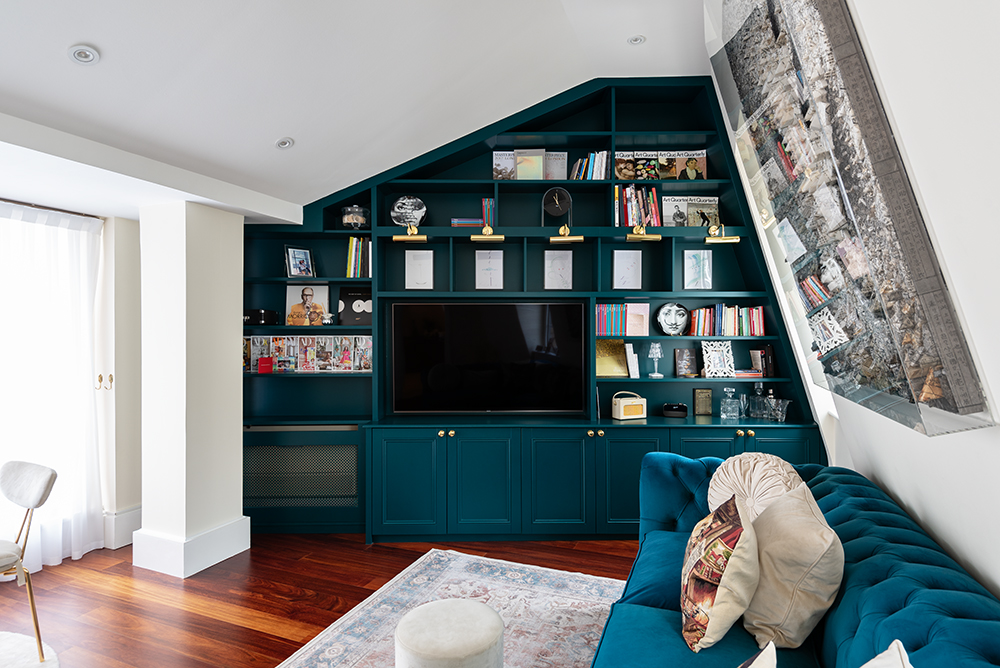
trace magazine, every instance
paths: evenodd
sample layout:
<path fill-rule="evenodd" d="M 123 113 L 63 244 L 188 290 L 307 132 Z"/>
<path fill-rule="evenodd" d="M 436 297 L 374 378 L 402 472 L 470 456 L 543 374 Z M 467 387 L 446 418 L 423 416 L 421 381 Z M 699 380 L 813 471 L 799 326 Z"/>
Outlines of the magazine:
<path fill-rule="evenodd" d="M 621 180 L 633 180 L 636 178 L 635 173 L 635 166 L 634 153 L 629 151 L 615 151 L 614 166 L 615 178 Z"/>
<path fill-rule="evenodd" d="M 251 336 L 250 369 L 251 373 L 259 373 L 259 358 L 270 356 L 270 342 L 269 337 L 259 336 Z"/>
<path fill-rule="evenodd" d="M 335 336 L 333 344 L 333 371 L 353 371 L 353 358 L 354 354 L 353 337 L 349 336 Z"/>
<path fill-rule="evenodd" d="M 251 358 L 251 337 L 245 336 L 243 338 L 243 372 L 250 372 L 252 367 Z"/>
<path fill-rule="evenodd" d="M 677 154 L 681 152 L 673 151 L 660 151 L 657 156 L 658 164 L 658 171 L 659 179 L 664 180 L 676 180 L 677 176 Z"/>
<path fill-rule="evenodd" d="M 297 372 L 302 373 L 313 373 L 317 371 L 316 362 L 316 336 L 300 336 L 298 339 L 298 365 Z"/>
<path fill-rule="evenodd" d="M 315 360 L 317 372 L 330 372 L 334 370 L 334 350 L 335 346 L 334 341 L 335 337 L 331 336 L 320 336 L 316 338 L 316 347 Z"/>
<path fill-rule="evenodd" d="M 515 155 L 513 151 L 493 151 L 493 180 L 514 180 L 516 173 Z"/>
<path fill-rule="evenodd" d="M 675 152 L 676 166 L 677 173 L 676 180 L 703 180 L 707 178 L 707 160 L 705 149 L 696 151 L 681 151 Z"/>
<path fill-rule="evenodd" d="M 286 337 L 272 337 L 271 346 L 271 352 L 274 360 L 273 373 L 293 373 L 297 371 L 298 367 L 298 337 L 292 336 Z"/>
<path fill-rule="evenodd" d="M 656 180 L 659 178 L 658 167 L 658 153 L 655 151 L 636 151 L 634 154 L 635 173 L 634 180 Z"/>
<path fill-rule="evenodd" d="M 369 334 L 364 336 L 354 336 L 353 368 L 355 371 L 372 372 L 372 338 Z"/>
<path fill-rule="evenodd" d="M 710 226 L 719 224 L 718 197 L 664 196 L 662 200 L 661 216 L 663 225 L 668 226 Z"/>
<path fill-rule="evenodd" d="M 543 164 L 545 180 L 567 180 L 567 164 L 568 152 L 551 152 L 547 151 L 544 155 Z"/>

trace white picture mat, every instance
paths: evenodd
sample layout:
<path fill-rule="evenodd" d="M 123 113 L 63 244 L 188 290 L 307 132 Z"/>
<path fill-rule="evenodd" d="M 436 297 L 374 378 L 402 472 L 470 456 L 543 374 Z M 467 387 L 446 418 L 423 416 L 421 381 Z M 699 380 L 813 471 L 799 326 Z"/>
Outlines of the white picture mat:
<path fill-rule="evenodd" d="M 544 290 L 571 290 L 573 282 L 573 252 L 569 250 L 545 250 L 544 255 Z"/>
<path fill-rule="evenodd" d="M 499 250 L 476 250 L 476 289 L 493 289 L 498 290 L 503 288 L 503 251 Z"/>
<path fill-rule="evenodd" d="M 405 271 L 405 289 L 409 290 L 418 289 L 432 290 L 434 286 L 433 275 L 433 250 L 406 250 L 404 263 Z"/>
<path fill-rule="evenodd" d="M 614 260 L 613 265 L 612 288 L 618 290 L 640 290 L 642 281 L 642 250 L 613 250 L 613 256 Z"/>

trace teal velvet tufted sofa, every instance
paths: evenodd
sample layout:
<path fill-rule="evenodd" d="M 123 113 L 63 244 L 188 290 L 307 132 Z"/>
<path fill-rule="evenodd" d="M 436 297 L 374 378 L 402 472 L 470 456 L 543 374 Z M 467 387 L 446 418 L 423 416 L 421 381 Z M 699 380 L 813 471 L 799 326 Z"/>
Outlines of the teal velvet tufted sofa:
<path fill-rule="evenodd" d="M 974 668 L 1000 665 L 1000 602 L 961 567 L 885 493 L 859 473 L 842 468 L 808 465 L 795 467 L 812 492 L 827 521 L 841 539 L 845 555 L 844 579 L 834 604 L 802 647 L 777 651 L 777 667 L 858 668 L 885 650 L 894 639 L 901 640 L 915 668 Z M 681 635 L 680 572 L 688 537 L 695 524 L 709 513 L 706 494 L 713 473 L 723 460 L 715 458 L 691 459 L 669 453 L 647 453 L 640 472 L 640 547 L 622 598 L 614 604 L 593 662 L 593 668 L 685 666 L 737 667 L 759 649 L 739 620 L 719 643 L 696 654 L 687 647 Z M 982 531 L 998 531 L 994 521 Z"/>

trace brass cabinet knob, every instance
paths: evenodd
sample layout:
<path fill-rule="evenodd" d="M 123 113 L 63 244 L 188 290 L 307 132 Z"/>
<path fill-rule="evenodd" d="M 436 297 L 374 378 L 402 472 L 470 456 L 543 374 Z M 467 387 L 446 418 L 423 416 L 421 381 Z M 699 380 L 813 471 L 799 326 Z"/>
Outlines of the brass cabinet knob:
<path fill-rule="evenodd" d="M 597 435 L 601 437 L 603 437 L 605 434 L 606 433 L 602 430 L 598 430 Z"/>
<path fill-rule="evenodd" d="M 753 437 L 755 436 L 755 432 L 752 430 L 748 430 L 747 433 L 748 436 Z"/>
<path fill-rule="evenodd" d="M 444 430 L 440 430 L 438 433 L 438 437 L 443 437 L 445 436 L 445 432 Z"/>
<path fill-rule="evenodd" d="M 454 437 L 456 432 L 454 430 L 450 430 L 448 433 L 449 438 L 450 437 Z"/>
<path fill-rule="evenodd" d="M 744 436 L 744 431 L 741 429 L 740 429 L 736 431 L 737 436 L 741 437 Z"/>
<path fill-rule="evenodd" d="M 587 434 L 589 437 L 593 437 L 595 434 L 593 430 L 588 430 Z"/>

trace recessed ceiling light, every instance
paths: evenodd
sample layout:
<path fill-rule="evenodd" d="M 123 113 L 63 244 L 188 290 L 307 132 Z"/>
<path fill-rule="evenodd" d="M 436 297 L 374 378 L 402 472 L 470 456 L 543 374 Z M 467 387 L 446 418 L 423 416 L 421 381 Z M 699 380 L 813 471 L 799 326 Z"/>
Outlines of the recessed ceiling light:
<path fill-rule="evenodd" d="M 631 37 L 627 40 L 628 44 L 633 45 L 639 45 L 645 42 L 646 38 L 644 35 L 638 34 Z"/>
<path fill-rule="evenodd" d="M 97 63 L 100 59 L 100 55 L 96 48 L 88 45 L 79 44 L 69 48 L 68 55 L 71 60 L 79 64 L 90 65 Z"/>
<path fill-rule="evenodd" d="M 283 137 L 275 142 L 276 148 L 284 150 L 290 148 L 295 144 L 294 140 L 290 137 Z"/>

